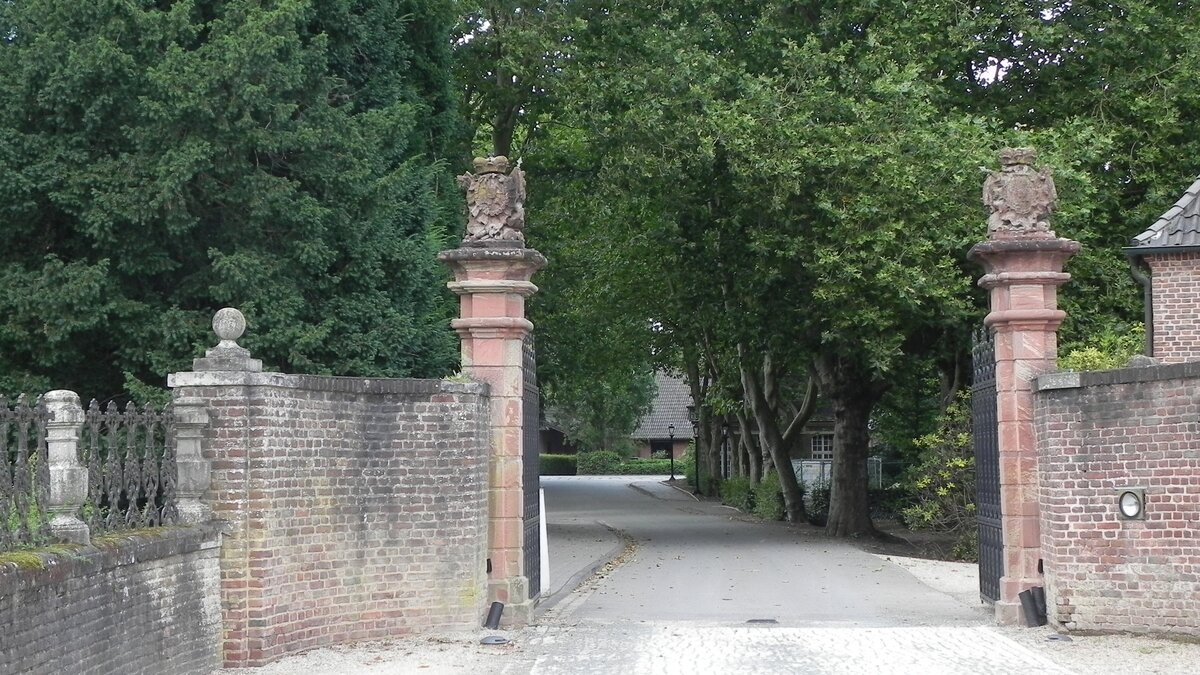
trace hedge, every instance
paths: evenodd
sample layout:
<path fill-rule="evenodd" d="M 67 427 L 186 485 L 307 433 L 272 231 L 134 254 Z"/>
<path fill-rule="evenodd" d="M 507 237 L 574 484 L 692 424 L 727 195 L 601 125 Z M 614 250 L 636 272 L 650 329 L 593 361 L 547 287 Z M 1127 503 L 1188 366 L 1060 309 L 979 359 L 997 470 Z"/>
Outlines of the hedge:
<path fill-rule="evenodd" d="M 575 455 L 557 454 L 542 454 L 540 457 L 540 475 L 552 476 L 565 475 L 577 475 L 577 463 Z"/>

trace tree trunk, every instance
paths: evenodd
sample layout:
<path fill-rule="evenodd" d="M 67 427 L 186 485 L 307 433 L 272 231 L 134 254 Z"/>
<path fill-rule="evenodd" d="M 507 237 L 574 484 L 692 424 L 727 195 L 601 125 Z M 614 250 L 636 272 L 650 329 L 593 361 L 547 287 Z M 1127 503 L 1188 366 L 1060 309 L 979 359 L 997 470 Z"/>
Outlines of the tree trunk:
<path fill-rule="evenodd" d="M 834 452 L 832 464 L 830 504 L 826 532 L 829 536 L 844 537 L 873 536 L 878 534 L 870 518 L 868 495 L 867 459 L 869 451 L 869 421 L 871 412 L 887 387 L 874 379 L 868 369 L 836 356 L 824 356 L 817 359 L 817 369 L 822 381 L 822 390 L 832 405 L 834 417 Z"/>
<path fill-rule="evenodd" d="M 756 485 L 760 482 L 763 474 L 762 469 L 762 451 L 758 444 L 751 428 L 750 420 L 745 411 L 738 411 L 736 416 L 738 423 L 741 450 L 740 454 L 745 468 L 745 475 L 749 477 L 752 483 Z"/>
<path fill-rule="evenodd" d="M 797 480 L 789 452 L 800 428 L 811 414 L 814 403 L 815 395 L 811 388 L 801 412 L 804 420 L 793 419 L 786 433 L 782 432 L 777 418 L 778 412 L 770 404 L 766 390 L 773 389 L 774 373 L 768 356 L 763 358 L 763 377 L 761 382 L 755 375 L 754 371 L 747 367 L 746 350 L 739 345 L 740 372 L 744 397 L 751 410 L 759 431 L 759 441 L 769 453 L 776 469 L 784 499 L 786 517 L 789 522 L 802 522 L 806 519 L 802 491 Z"/>

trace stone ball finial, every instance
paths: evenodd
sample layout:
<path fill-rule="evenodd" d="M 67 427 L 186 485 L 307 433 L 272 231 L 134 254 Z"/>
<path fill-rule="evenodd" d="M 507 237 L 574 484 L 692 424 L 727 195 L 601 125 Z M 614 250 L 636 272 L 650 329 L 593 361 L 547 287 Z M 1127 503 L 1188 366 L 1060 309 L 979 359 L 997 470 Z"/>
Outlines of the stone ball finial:
<path fill-rule="evenodd" d="M 226 307 L 219 310 L 215 315 L 212 322 L 213 330 L 221 341 L 222 346 L 235 345 L 237 339 L 243 335 L 246 327 L 246 322 L 243 314 L 235 308 Z"/>

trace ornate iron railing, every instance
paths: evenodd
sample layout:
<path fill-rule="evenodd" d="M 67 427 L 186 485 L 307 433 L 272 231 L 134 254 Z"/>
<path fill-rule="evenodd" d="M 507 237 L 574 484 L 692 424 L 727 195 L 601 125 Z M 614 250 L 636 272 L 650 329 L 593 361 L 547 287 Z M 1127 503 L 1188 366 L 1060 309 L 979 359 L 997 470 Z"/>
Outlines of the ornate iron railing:
<path fill-rule="evenodd" d="M 541 592 L 541 570 L 540 525 L 541 520 L 540 501 L 540 428 L 540 399 L 536 371 L 536 353 L 533 335 L 526 335 L 523 345 L 523 434 L 524 546 L 524 570 L 529 583 L 529 598 L 536 598 Z"/>
<path fill-rule="evenodd" d="M 88 470 L 88 496 L 81 515 L 89 527 L 92 535 L 106 531 L 157 526 L 177 521 L 174 421 L 171 411 L 155 411 L 146 406 L 140 410 L 131 402 L 122 410 L 111 402 L 103 408 L 93 399 L 85 414 L 80 445 L 81 459 Z"/>
<path fill-rule="evenodd" d="M 23 394 L 12 405 L 0 395 L 0 551 L 26 546 L 35 546 L 48 543 L 49 536 L 45 509 L 49 496 L 49 477 L 46 447 L 46 430 L 50 415 L 40 398 L 31 403 Z"/>
<path fill-rule="evenodd" d="M 979 575 L 981 598 L 993 602 L 999 599 L 1000 580 L 1003 575 L 1003 554 L 997 410 L 995 348 L 994 336 L 986 327 L 975 334 L 973 345 L 972 418 L 972 438 L 976 470 L 976 502 L 978 510 L 979 554 Z"/>

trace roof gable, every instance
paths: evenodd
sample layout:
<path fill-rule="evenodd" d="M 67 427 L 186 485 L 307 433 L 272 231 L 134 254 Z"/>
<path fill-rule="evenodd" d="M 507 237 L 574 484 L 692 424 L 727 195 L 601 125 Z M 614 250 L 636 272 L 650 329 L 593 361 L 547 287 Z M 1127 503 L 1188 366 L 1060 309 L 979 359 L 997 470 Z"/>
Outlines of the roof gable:
<path fill-rule="evenodd" d="M 638 427 L 632 435 L 633 439 L 667 439 L 669 435 L 668 425 L 674 425 L 674 439 L 690 440 L 692 436 L 692 428 L 687 413 L 687 407 L 692 405 L 690 389 L 684 379 L 659 371 L 654 374 L 657 392 L 650 411 L 641 419 Z"/>
<path fill-rule="evenodd" d="M 1147 229 L 1133 238 L 1130 246 L 1124 249 L 1128 254 L 1139 255 L 1160 249 L 1172 251 L 1200 249 L 1200 179 L 1197 179 L 1185 192 L 1183 196 L 1154 223 Z"/>

